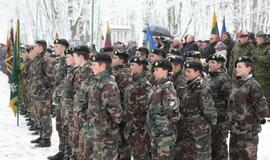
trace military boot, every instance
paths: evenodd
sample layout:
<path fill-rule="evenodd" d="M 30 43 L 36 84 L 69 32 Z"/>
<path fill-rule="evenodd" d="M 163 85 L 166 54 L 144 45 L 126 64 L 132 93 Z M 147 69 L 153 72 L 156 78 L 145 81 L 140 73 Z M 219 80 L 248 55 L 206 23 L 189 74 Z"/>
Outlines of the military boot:
<path fill-rule="evenodd" d="M 51 143 L 50 138 L 42 138 L 42 139 L 39 143 L 34 146 L 36 147 L 50 147 L 51 145 Z"/>
<path fill-rule="evenodd" d="M 50 156 L 46 158 L 49 160 L 63 160 L 64 156 L 64 153 L 60 152 L 59 152 L 53 156 Z"/>
<path fill-rule="evenodd" d="M 31 143 L 39 143 L 42 139 L 42 137 L 40 137 L 36 139 L 31 141 Z"/>

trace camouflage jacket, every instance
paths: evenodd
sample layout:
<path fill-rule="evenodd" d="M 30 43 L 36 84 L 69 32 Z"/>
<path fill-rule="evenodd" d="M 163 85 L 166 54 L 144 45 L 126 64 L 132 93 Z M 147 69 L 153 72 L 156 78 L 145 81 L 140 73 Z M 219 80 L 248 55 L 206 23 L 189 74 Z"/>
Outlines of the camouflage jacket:
<path fill-rule="evenodd" d="M 147 102 L 148 96 L 150 89 L 151 86 L 149 82 L 145 76 L 145 72 L 140 73 L 140 74 L 132 76 L 132 81 L 131 81 L 126 89 L 126 91 L 124 103 L 126 107 L 126 114 L 127 126 L 129 126 L 131 130 L 136 130 L 144 128 L 146 120 L 147 108 Z"/>
<path fill-rule="evenodd" d="M 269 111 L 268 109 L 268 105 L 265 98 L 263 94 L 263 91 L 259 83 L 252 76 L 251 74 L 244 79 L 241 79 L 237 81 L 238 88 L 234 90 L 234 91 L 231 96 L 229 102 L 229 110 L 228 114 L 230 119 L 231 119 L 232 125 L 231 129 L 233 133 L 244 134 L 251 132 L 257 133 L 261 131 L 260 120 L 261 120 L 265 118 Z"/>
<path fill-rule="evenodd" d="M 260 45 L 256 46 L 255 51 L 256 60 L 255 65 L 255 71 L 256 80 L 259 82 L 263 89 L 265 97 L 266 97 L 268 103 L 270 103 L 270 74 L 268 70 L 269 70 L 270 66 L 270 42 L 267 42 Z"/>
<path fill-rule="evenodd" d="M 182 101 L 181 100 L 182 104 L 180 106 L 180 112 L 182 116 L 181 123 L 185 125 L 187 127 L 192 130 L 195 129 L 191 127 L 198 125 L 196 124 L 210 124 L 215 125 L 217 121 L 217 114 L 212 97 L 209 91 L 209 89 L 202 77 L 197 77 L 197 78 L 190 82 L 188 82 Z"/>
<path fill-rule="evenodd" d="M 186 77 L 185 76 L 183 71 L 178 72 L 177 74 L 173 75 L 173 83 L 178 96 L 181 101 L 181 99 L 182 95 L 183 96 L 187 81 Z"/>
<path fill-rule="evenodd" d="M 31 85 L 31 94 L 34 98 L 42 100 L 48 99 L 48 97 L 51 97 L 52 89 L 52 84 L 54 75 L 53 72 L 53 67 L 50 61 L 46 60 L 44 56 L 45 53 L 40 53 L 40 54 L 36 56 L 33 60 L 31 67 L 32 76 Z"/>
<path fill-rule="evenodd" d="M 220 71 L 213 72 L 209 72 L 209 73 L 206 78 L 206 82 L 210 89 L 210 92 L 215 103 L 215 105 L 217 112 L 219 115 L 225 113 L 223 114 L 227 114 L 225 112 L 227 108 L 227 103 L 229 99 L 229 97 L 232 92 L 233 87 L 234 87 L 232 79 L 229 76 L 225 71 L 220 70 Z"/>
<path fill-rule="evenodd" d="M 123 114 L 123 110 L 121 106 L 120 99 L 120 92 L 118 87 L 115 81 L 113 75 L 112 77 L 108 71 L 104 71 L 94 76 L 89 87 L 89 92 L 91 93 L 89 96 L 88 103 L 87 118 L 89 123 L 91 136 L 89 136 L 99 142 L 99 136 L 118 136 L 119 130 L 118 124 L 121 122 Z"/>
<path fill-rule="evenodd" d="M 147 125 L 149 129 L 150 133 L 152 137 L 158 137 L 161 135 L 175 135 L 175 133 L 174 124 L 179 121 L 180 117 L 179 108 L 179 100 L 178 98 L 172 82 L 167 78 L 162 78 L 160 79 L 155 81 L 150 91 L 148 101 L 149 108 L 147 114 Z"/>
<path fill-rule="evenodd" d="M 68 110 L 72 110 L 73 106 L 73 100 L 75 93 L 76 93 L 74 84 L 76 75 L 77 75 L 79 71 L 77 66 L 67 67 L 67 74 L 65 78 L 64 77 L 63 90 L 63 99 L 62 106 Z"/>
<path fill-rule="evenodd" d="M 82 66 L 78 68 L 79 72 L 76 77 L 75 80 L 75 89 L 77 94 L 77 90 L 81 87 L 80 86 L 84 80 L 85 80 L 89 77 L 93 75 L 93 72 L 91 68 L 90 69 L 90 64 L 91 63 L 87 62 Z"/>
<path fill-rule="evenodd" d="M 125 65 L 117 65 L 119 66 L 114 66 L 112 69 L 112 74 L 115 78 L 116 83 L 117 83 L 120 90 L 121 97 L 121 101 L 125 100 L 124 99 L 125 92 L 125 88 L 127 87 L 129 82 L 131 78 L 131 74 L 129 68 Z"/>
<path fill-rule="evenodd" d="M 230 59 L 229 66 L 230 67 L 229 70 L 230 75 L 233 75 L 234 71 L 234 64 L 237 59 L 242 56 L 250 56 L 254 55 L 255 49 L 254 51 L 254 46 L 250 43 L 242 44 L 238 43 L 233 47 Z"/>

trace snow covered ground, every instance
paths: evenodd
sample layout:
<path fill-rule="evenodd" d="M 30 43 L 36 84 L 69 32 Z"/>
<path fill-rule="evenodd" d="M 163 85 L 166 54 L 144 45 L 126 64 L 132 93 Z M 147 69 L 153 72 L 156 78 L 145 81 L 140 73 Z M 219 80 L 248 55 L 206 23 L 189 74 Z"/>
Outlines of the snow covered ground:
<path fill-rule="evenodd" d="M 55 129 L 55 119 L 53 119 L 53 125 L 54 127 L 52 139 L 52 146 L 49 148 L 35 148 L 33 144 L 30 143 L 31 140 L 37 138 L 37 136 L 32 136 L 30 131 L 28 131 L 24 118 L 20 115 L 20 122 L 18 128 L 16 122 L 16 117 L 13 116 L 12 110 L 8 107 L 9 99 L 9 88 L 7 76 L 0 72 L 0 160 L 46 160 L 48 156 L 55 154 L 58 150 L 58 140 L 57 133 Z M 258 160 L 270 160 L 270 152 L 268 147 L 270 147 L 270 122 L 261 127 L 263 127 L 262 131 L 259 136 L 260 136 L 258 154 Z"/>

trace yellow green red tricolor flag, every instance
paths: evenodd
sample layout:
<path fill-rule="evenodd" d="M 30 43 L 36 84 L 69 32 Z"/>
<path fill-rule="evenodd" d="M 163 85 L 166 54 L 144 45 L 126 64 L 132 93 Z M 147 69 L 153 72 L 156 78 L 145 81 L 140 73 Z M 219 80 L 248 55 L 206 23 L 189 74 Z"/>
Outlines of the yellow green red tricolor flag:
<path fill-rule="evenodd" d="M 212 26 L 211 33 L 212 35 L 216 35 L 216 42 L 219 42 L 220 40 L 219 32 L 217 23 L 217 19 L 215 11 L 214 10 L 212 21 Z"/>

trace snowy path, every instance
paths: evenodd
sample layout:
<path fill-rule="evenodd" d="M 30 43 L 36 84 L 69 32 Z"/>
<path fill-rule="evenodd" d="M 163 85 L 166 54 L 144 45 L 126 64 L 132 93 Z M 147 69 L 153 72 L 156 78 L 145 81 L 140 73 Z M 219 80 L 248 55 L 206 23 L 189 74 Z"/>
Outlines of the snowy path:
<path fill-rule="evenodd" d="M 55 119 L 53 119 L 53 125 L 54 127 L 52 139 L 52 146 L 49 148 L 33 148 L 34 145 L 30 143 L 31 140 L 37 138 L 37 136 L 32 136 L 30 131 L 28 131 L 26 123 L 21 115 L 20 119 L 20 123 L 18 128 L 16 125 L 16 119 L 13 114 L 11 109 L 8 107 L 9 97 L 9 89 L 7 77 L 0 71 L 0 160 L 46 160 L 48 156 L 55 154 L 58 150 L 58 140 L 57 133 L 55 129 Z M 270 160 L 270 123 L 263 125 L 262 133 L 261 131 L 260 135 L 258 156 L 258 160 Z"/>

